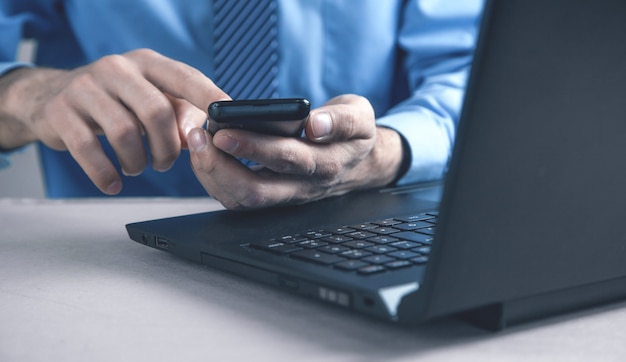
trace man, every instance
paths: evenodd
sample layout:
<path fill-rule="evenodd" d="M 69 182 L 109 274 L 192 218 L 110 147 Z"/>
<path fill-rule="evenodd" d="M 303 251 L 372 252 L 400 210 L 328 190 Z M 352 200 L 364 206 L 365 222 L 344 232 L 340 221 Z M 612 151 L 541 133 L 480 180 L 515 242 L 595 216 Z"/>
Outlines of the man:
<path fill-rule="evenodd" d="M 455 128 L 475 40 L 477 20 L 481 7 L 481 1 L 428 0 L 394 1 L 278 1 L 278 96 L 309 98 L 314 108 L 308 120 L 304 139 L 288 138 L 254 134 L 240 130 L 222 130 L 212 137 L 202 129 L 209 103 L 231 97 L 212 81 L 217 75 L 215 65 L 214 10 L 209 0 L 163 0 L 74 2 L 67 0 L 26 0 L 0 4 L 0 134 L 0 149 L 6 152 L 40 140 L 47 188 L 50 197 L 94 196 L 100 194 L 138 196 L 193 196 L 207 192 L 229 208 L 253 208 L 289 203 L 300 203 L 359 189 L 437 179 L 443 175 L 454 138 Z M 35 38 L 38 43 L 36 66 L 13 63 L 20 38 Z M 245 167 L 234 157 L 252 160 L 263 166 L 259 171 Z M 179 156 L 183 148 L 189 148 L 190 158 Z"/>

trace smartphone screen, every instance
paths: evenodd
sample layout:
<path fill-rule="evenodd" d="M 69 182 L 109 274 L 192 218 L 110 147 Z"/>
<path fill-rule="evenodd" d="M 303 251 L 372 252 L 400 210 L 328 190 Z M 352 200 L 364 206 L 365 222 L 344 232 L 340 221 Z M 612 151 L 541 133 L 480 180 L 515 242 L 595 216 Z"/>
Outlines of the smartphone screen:
<path fill-rule="evenodd" d="M 310 110 L 310 102 L 303 98 L 285 98 L 280 99 L 241 100 L 213 102 L 208 109 L 208 128 L 210 133 L 214 134 L 219 130 L 225 128 L 235 128 L 248 130 L 260 133 L 296 137 L 301 135 Z"/>

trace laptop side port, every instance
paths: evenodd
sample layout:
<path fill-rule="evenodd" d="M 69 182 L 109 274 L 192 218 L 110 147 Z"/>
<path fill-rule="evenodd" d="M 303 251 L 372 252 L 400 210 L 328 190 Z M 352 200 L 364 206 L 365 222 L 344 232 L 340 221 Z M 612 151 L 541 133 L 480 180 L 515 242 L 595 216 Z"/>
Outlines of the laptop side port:
<path fill-rule="evenodd" d="M 159 236 L 155 237 L 155 245 L 157 248 L 164 249 L 168 249 L 169 247 L 169 241 L 166 239 L 162 237 L 157 237 Z"/>

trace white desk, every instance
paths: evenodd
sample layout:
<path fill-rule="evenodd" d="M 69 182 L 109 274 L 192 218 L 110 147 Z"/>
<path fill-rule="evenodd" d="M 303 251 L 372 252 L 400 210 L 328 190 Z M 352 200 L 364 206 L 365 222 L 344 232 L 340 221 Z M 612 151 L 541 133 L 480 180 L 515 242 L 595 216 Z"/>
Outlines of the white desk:
<path fill-rule="evenodd" d="M 212 200 L 190 199 L 123 199 L 60 201 L 0 199 L 0 361 L 336 361 L 459 361 L 562 360 L 601 361 L 626 359 L 626 303 L 601 308 L 531 324 L 492 334 L 452 319 L 442 320 L 411 328 L 402 328 L 350 313 L 179 259 L 130 241 L 123 226 L 128 222 L 218 209 L 219 205 Z"/>

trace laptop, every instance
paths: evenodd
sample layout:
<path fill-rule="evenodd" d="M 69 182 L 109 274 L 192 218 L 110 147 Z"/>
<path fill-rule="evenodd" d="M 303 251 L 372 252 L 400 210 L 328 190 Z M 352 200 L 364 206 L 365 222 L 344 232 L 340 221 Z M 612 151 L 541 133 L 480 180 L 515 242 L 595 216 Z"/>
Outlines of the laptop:
<path fill-rule="evenodd" d="M 445 316 L 461 316 L 485 328 L 495 329 L 625 299 L 626 291 L 626 111 L 626 2 L 619 0 L 494 0 L 487 3 L 453 152 L 445 182 L 356 192 L 303 205 L 246 212 L 219 211 L 127 224 L 128 235 L 136 242 L 320 301 L 393 322 L 414 323 Z"/>

